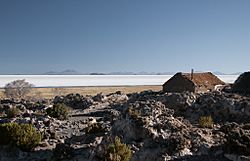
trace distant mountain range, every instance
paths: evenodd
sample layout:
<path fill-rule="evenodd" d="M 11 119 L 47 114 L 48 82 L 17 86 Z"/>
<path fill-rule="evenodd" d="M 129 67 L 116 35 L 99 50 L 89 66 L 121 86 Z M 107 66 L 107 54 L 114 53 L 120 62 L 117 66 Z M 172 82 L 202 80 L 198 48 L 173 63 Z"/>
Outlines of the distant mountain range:
<path fill-rule="evenodd" d="M 62 71 L 57 72 L 59 71 L 51 71 L 43 73 L 42 75 L 172 75 L 175 73 L 173 72 L 166 72 L 162 73 L 152 72 L 137 72 L 139 73 L 133 72 L 118 72 L 102 73 L 98 72 L 88 73 L 82 73 L 75 70 L 69 69 Z"/>
<path fill-rule="evenodd" d="M 69 69 L 61 71 L 57 72 L 59 71 L 51 71 L 41 74 L 44 75 L 173 75 L 177 72 L 143 72 L 145 71 L 139 72 L 118 72 L 102 73 L 98 72 L 88 73 L 82 73 L 75 70 Z M 228 73 L 223 73 L 218 71 L 214 71 L 216 72 L 212 72 L 216 75 L 240 75 L 241 73 L 241 72 L 226 74 Z"/>
<path fill-rule="evenodd" d="M 66 70 L 58 72 L 56 71 L 50 71 L 42 74 L 45 75 L 78 75 L 82 74 L 78 72 L 77 71 L 69 69 Z"/>
<path fill-rule="evenodd" d="M 217 71 L 211 73 L 214 73 L 212 74 L 219 75 L 239 75 L 243 73 L 241 72 L 231 73 L 227 74 L 229 73 L 224 73 Z"/>

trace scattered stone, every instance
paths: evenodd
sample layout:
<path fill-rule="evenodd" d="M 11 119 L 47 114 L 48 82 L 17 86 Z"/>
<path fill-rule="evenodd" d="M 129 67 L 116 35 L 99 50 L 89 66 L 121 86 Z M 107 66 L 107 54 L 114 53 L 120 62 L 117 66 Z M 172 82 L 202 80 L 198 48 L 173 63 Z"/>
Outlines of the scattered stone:
<path fill-rule="evenodd" d="M 244 161 L 249 159 L 250 153 L 250 101 L 249 97 L 227 92 L 219 91 L 204 93 L 194 93 L 190 92 L 176 93 L 166 93 L 149 91 L 145 91 L 140 93 L 125 94 L 118 92 L 105 95 L 101 93 L 94 96 L 84 96 L 77 94 L 71 94 L 64 96 L 57 96 L 53 101 L 39 102 L 34 102 L 22 100 L 18 102 L 10 100 L 0 100 L 0 112 L 4 115 L 0 119 L 0 124 L 8 122 L 27 123 L 34 125 L 35 128 L 43 134 L 43 138 L 38 147 L 35 148 L 33 152 L 23 152 L 18 149 L 11 148 L 10 145 L 0 145 L 1 160 L 11 161 L 12 160 L 50 160 L 101 161 L 105 155 L 105 151 L 113 139 L 117 136 L 131 149 L 133 153 L 131 161 L 149 161 L 153 160 L 158 161 L 173 160 L 177 161 L 184 160 L 202 160 L 206 161 L 213 160 L 223 161 L 236 160 Z M 68 120 L 58 120 L 47 115 L 45 111 L 56 103 L 63 103 L 71 107 Z M 198 121 L 201 116 L 210 116 L 215 124 L 210 128 L 202 128 L 198 126 Z M 5 111 L 14 107 L 20 109 L 20 115 L 10 119 L 5 117 Z"/>
<path fill-rule="evenodd" d="M 85 97 L 79 94 L 69 94 L 65 96 L 57 96 L 55 97 L 53 102 L 54 104 L 59 103 L 63 103 L 70 107 L 74 109 L 85 109 L 89 107 L 93 104 L 93 100 L 90 98 Z"/>

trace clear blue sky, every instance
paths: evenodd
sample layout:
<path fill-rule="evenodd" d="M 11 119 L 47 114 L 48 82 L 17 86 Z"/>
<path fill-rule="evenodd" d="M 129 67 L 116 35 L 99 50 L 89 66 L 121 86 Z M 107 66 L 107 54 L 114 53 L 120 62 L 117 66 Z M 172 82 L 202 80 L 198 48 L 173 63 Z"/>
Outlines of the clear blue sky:
<path fill-rule="evenodd" d="M 67 69 L 72 69 L 82 72 L 99 72 L 130 71 L 135 72 L 144 71 L 149 72 L 188 71 L 192 68 L 201 71 L 243 72 L 250 69 L 250 0 L 128 0 L 0 0 L 0 74 L 21 73 L 43 73 L 49 71 L 61 71 Z"/>

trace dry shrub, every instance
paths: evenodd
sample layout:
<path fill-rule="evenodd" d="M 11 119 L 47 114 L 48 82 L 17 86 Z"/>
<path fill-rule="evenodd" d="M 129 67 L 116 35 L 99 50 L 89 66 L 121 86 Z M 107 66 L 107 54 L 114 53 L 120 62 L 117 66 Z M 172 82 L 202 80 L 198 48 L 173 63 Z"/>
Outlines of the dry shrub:
<path fill-rule="evenodd" d="M 121 141 L 119 137 L 115 137 L 115 139 L 114 143 L 109 145 L 107 151 L 105 158 L 105 161 L 128 161 L 130 160 L 132 156 L 132 152 L 130 148 L 125 144 L 121 143 Z"/>
<path fill-rule="evenodd" d="M 203 128 L 212 128 L 213 126 L 213 120 L 211 116 L 202 116 L 201 118 L 200 116 L 199 122 L 199 126 Z"/>
<path fill-rule="evenodd" d="M 42 137 L 41 133 L 36 130 L 31 124 L 24 124 L 10 123 L 0 124 L 0 143 L 1 145 L 5 145 L 11 143 L 15 145 L 24 151 L 30 151 L 34 149 L 40 142 Z"/>

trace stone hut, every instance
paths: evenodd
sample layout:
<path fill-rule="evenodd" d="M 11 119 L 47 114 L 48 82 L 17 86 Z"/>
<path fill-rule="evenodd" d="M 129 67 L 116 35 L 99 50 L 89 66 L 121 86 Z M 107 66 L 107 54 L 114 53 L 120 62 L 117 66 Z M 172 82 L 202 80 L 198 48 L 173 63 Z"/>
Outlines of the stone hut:
<path fill-rule="evenodd" d="M 246 72 L 242 74 L 237 78 L 237 79 L 232 86 L 232 90 L 231 88 L 232 92 L 233 92 L 237 93 L 250 95 L 250 72 Z"/>
<path fill-rule="evenodd" d="M 177 73 L 171 78 L 166 82 L 163 85 L 163 92 L 175 92 L 180 93 L 185 91 L 194 92 L 205 92 L 209 91 L 214 90 L 215 86 L 218 85 L 222 85 L 226 84 L 222 81 L 220 79 L 210 72 L 202 73 L 184 73 L 178 72 L 180 73 Z"/>

